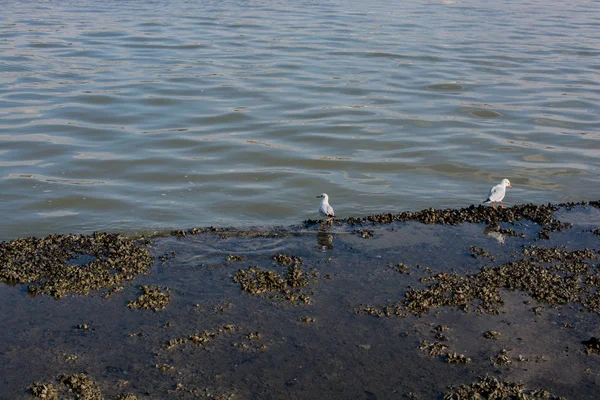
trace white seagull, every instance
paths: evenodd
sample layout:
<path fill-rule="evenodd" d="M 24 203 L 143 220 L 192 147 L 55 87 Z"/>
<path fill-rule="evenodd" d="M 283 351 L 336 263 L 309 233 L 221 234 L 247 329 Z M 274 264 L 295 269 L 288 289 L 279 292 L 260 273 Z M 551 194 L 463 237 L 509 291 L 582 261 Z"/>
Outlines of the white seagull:
<path fill-rule="evenodd" d="M 319 208 L 319 214 L 329 218 L 333 218 L 335 216 L 334 211 L 330 204 L 328 202 L 328 196 L 325 192 L 320 195 L 316 197 L 318 198 L 322 198 Z"/>
<path fill-rule="evenodd" d="M 508 179 L 503 179 L 500 184 L 496 185 L 491 189 L 487 199 L 482 202 L 485 203 L 491 203 L 493 208 L 496 209 L 498 208 L 493 203 L 500 203 L 500 205 L 503 209 L 502 201 L 506 194 L 506 187 L 511 188 L 512 190 L 512 185 Z"/>

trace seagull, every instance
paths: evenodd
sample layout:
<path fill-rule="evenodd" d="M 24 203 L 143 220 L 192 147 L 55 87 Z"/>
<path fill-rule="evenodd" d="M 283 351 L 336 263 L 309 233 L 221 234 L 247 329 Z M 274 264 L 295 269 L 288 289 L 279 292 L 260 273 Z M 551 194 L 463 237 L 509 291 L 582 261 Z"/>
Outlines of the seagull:
<path fill-rule="evenodd" d="M 503 200 L 506 194 L 506 187 L 511 188 L 512 190 L 512 185 L 508 179 L 503 179 L 500 184 L 496 185 L 491 189 L 487 199 L 482 202 L 485 203 L 491 203 L 494 210 L 498 208 L 493 203 L 500 203 L 501 208 L 505 208 L 502 204 L 502 200 Z"/>
<path fill-rule="evenodd" d="M 333 208 L 332 208 L 328 202 L 328 196 L 325 192 L 320 195 L 316 197 L 318 198 L 322 198 L 319 208 L 319 214 L 329 218 L 333 218 L 335 216 Z"/>

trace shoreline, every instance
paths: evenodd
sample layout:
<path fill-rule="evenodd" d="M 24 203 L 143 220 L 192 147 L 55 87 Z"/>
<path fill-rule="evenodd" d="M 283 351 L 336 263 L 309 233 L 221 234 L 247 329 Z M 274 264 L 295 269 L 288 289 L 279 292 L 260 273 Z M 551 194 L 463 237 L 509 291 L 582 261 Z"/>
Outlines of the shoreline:
<path fill-rule="evenodd" d="M 552 205 L 518 205 L 497 211 L 485 206 L 388 214 L 336 220 L 328 230 L 312 219 L 288 228 L 259 229 L 207 228 L 172 231 L 163 236 L 130 238 L 116 234 L 60 235 L 0 243 L 1 279 L 0 299 L 5 305 L 0 314 L 11 328 L 0 334 L 6 350 L 0 353 L 5 386 L 0 393 L 11 398 L 47 398 L 70 391 L 92 399 L 151 399 L 316 397 L 450 399 L 495 391 L 511 396 L 594 399 L 600 386 L 597 317 L 600 307 L 595 294 L 599 285 L 600 201 Z M 18 275 L 25 264 L 28 274 Z"/>

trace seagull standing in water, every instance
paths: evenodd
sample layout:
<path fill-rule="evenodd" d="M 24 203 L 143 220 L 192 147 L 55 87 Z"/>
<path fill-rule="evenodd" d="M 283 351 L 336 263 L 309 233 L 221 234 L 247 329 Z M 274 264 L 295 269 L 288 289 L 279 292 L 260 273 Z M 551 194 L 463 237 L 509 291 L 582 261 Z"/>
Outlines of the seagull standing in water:
<path fill-rule="evenodd" d="M 512 189 L 512 185 L 508 179 L 503 179 L 500 184 L 496 185 L 491 189 L 487 199 L 482 202 L 485 203 L 491 203 L 494 210 L 498 208 L 493 203 L 500 203 L 501 208 L 504 208 L 502 201 L 506 194 L 506 189 L 507 187 Z"/>
<path fill-rule="evenodd" d="M 328 218 L 332 218 L 336 216 L 333 209 L 329 203 L 328 200 L 329 199 L 327 194 L 325 193 L 320 194 L 322 195 L 317 196 L 317 198 L 322 198 L 319 208 L 319 214 Z"/>

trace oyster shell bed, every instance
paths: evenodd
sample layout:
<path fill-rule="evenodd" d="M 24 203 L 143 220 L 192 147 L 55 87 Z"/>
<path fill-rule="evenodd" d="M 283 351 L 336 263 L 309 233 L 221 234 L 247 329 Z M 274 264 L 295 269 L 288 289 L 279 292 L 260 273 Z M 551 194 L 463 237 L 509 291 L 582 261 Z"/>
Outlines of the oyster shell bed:
<path fill-rule="evenodd" d="M 5 323 L 0 354 L 1 398 L 102 399 L 366 398 L 458 399 L 469 398 L 523 399 L 595 399 L 600 388 L 599 316 L 600 201 L 551 205 L 520 205 L 498 210 L 483 206 L 335 219 L 330 227 L 310 219 L 297 226 L 265 229 L 193 228 L 132 238 L 116 234 L 66 235 L 18 239 L 0 244 L 0 299 L 4 302 L 0 314 Z"/>

